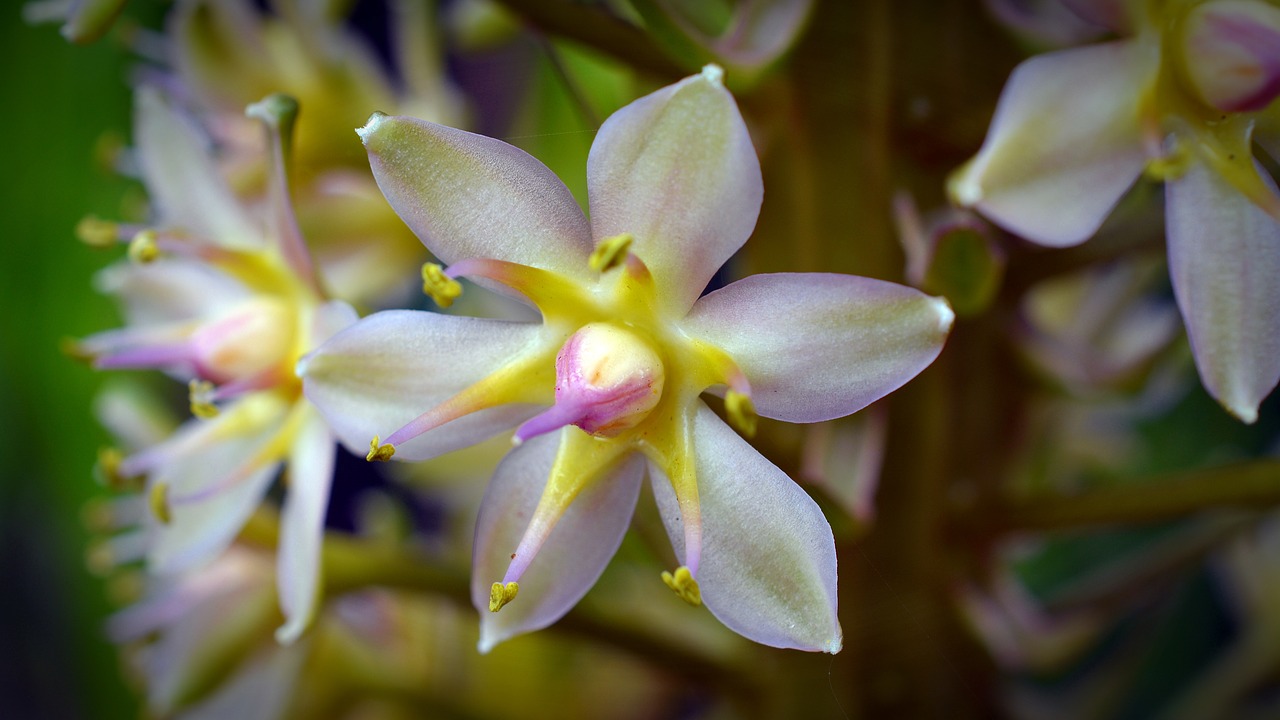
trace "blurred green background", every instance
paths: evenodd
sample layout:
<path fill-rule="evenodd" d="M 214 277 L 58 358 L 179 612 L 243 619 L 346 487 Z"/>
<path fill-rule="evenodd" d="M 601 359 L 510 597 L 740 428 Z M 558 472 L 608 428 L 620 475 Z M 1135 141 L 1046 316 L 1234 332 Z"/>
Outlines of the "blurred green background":
<path fill-rule="evenodd" d="M 0 265 L 0 344 L 0 459 L 3 463 L 0 487 L 0 715 L 13 718 L 137 717 L 137 703 L 120 676 L 114 648 L 104 639 L 103 619 L 111 609 L 102 583 L 91 575 L 84 560 L 90 537 L 81 519 L 86 503 L 101 492 L 91 477 L 92 464 L 105 435 L 92 418 L 91 397 L 101 378 L 59 351 L 59 341 L 109 327 L 116 321 L 111 305 L 92 291 L 92 273 L 106 263 L 107 255 L 78 243 L 73 232 L 76 222 L 87 213 L 116 218 L 130 187 L 96 160 L 107 132 L 126 139 L 128 130 L 127 64 L 122 48 L 107 41 L 86 47 L 69 46 L 53 26 L 28 27 L 20 16 L 22 3 L 6 3 L 0 21 L 0 53 L 2 57 L 0 133 L 6 145 L 0 211 L 5 223 L 3 261 Z"/>

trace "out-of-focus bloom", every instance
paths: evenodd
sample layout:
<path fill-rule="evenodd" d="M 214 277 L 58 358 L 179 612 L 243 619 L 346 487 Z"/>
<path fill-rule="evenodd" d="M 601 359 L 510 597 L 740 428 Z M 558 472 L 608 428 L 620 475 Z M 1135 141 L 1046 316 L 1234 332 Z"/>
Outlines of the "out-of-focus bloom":
<path fill-rule="evenodd" d="M 708 11 L 705 4 L 656 0 L 634 4 L 653 37 L 677 57 L 698 62 L 713 61 L 724 65 L 739 80 L 756 77 L 774 63 L 793 46 L 808 20 L 813 6 L 812 0 L 754 0 L 734 3 L 722 27 L 713 19 L 719 14 Z"/>
<path fill-rule="evenodd" d="M 938 355 L 954 316 L 945 302 L 900 285 L 831 273 L 751 276 L 698 299 L 712 274 L 748 239 L 763 197 L 760 169 L 744 123 L 715 66 L 701 73 L 638 100 L 611 116 L 600 129 L 588 161 L 590 223 L 562 183 L 537 160 L 502 142 L 409 118 L 375 115 L 360 131 L 380 185 L 397 211 L 437 256 L 453 263 L 447 271 L 427 267 L 426 290 L 445 303 L 460 290 L 458 277 L 521 294 L 541 310 L 543 323 L 512 323 L 410 311 L 377 313 L 340 334 L 299 363 L 307 392 L 348 446 L 363 445 L 376 432 L 368 458 L 425 459 L 514 427 L 517 446 L 500 465 L 481 505 L 475 539 L 472 595 L 483 616 L 480 648 L 552 623 L 585 595 L 621 542 L 647 469 L 681 567 L 662 579 L 690 604 L 705 603 L 730 629 L 768 645 L 834 652 L 842 645 L 836 613 L 836 561 L 831 531 L 817 504 L 716 416 L 698 397 L 708 389 L 723 391 L 729 421 L 750 433 L 756 414 L 793 422 L 818 422 L 850 414 L 907 382 Z"/>
<path fill-rule="evenodd" d="M 197 112 L 219 148 L 219 163 L 235 192 L 244 200 L 264 203 L 268 195 L 268 165 L 259 128 L 242 112 L 245 106 L 271 93 L 282 92 L 296 98 L 304 110 L 297 122 L 292 165 L 294 201 L 301 228 L 323 270 L 325 286 L 334 296 L 356 302 L 380 303 L 408 287 L 402 268 L 422 263 L 423 248 L 399 222 L 376 188 L 359 145 L 349 135 L 374 110 L 404 113 L 450 124 L 461 123 L 461 102 L 445 79 L 439 44 L 433 36 L 429 2 L 393 0 L 389 5 L 392 50 L 402 81 L 392 82 L 373 48 L 345 27 L 329 2 L 280 0 L 270 3 L 276 14 L 263 14 L 247 0 L 185 0 L 177 3 L 166 25 L 167 51 L 174 73 L 163 80 L 174 95 Z"/>
<path fill-rule="evenodd" d="M 100 276 L 101 288 L 121 299 L 128 326 L 87 337 L 78 347 L 99 369 L 156 368 L 189 382 L 193 418 L 164 440 L 108 464 L 108 471 L 125 478 L 145 476 L 152 510 L 144 531 L 149 569 L 164 574 L 184 571 L 214 558 L 228 546 L 286 462 L 289 470 L 281 533 L 279 595 L 287 621 L 279 635 L 284 641 L 297 637 L 311 618 L 318 586 L 317 565 L 335 450 L 334 439 L 320 414 L 307 402 L 293 369 L 297 358 L 355 319 L 355 312 L 344 303 L 326 300 L 316 285 L 311 264 L 288 203 L 280 125 L 289 122 L 291 100 L 274 96 L 249 109 L 272 128 L 274 163 L 272 217 L 260 219 L 240 206 L 219 176 L 195 129 L 151 88 L 138 89 L 136 122 L 139 159 L 155 211 L 154 223 L 144 229 L 98 223 L 81 234 L 129 237 L 132 263 L 109 267 Z"/>
<path fill-rule="evenodd" d="M 63 23 L 60 32 L 66 40 L 78 44 L 88 44 L 98 39 L 109 30 L 123 9 L 126 0 L 34 0 L 23 5 L 23 16 L 28 23 L 38 23 L 59 21 Z"/>
<path fill-rule="evenodd" d="M 1165 181 L 1169 270 L 1205 387 L 1227 410 L 1248 423 L 1256 418 L 1258 406 L 1280 379 L 1280 336 L 1273 325 L 1280 306 L 1280 192 L 1253 158 L 1252 139 L 1259 113 L 1280 113 L 1274 101 L 1280 93 L 1280 7 L 1263 0 L 1177 0 L 1143 5 L 1116 0 L 1074 0 L 1067 5 L 1087 19 L 1133 37 L 1118 41 L 1037 56 L 1014 71 L 999 102 L 987 140 L 977 155 L 951 179 L 950 190 L 957 203 L 975 208 L 1011 231 L 1044 245 L 1067 247 L 1092 236 L 1126 190 L 1145 171 Z"/>

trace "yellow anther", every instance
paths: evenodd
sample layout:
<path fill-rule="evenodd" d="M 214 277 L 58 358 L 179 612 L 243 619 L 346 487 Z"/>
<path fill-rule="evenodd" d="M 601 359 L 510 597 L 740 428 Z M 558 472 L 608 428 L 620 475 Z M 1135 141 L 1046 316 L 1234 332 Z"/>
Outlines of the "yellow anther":
<path fill-rule="evenodd" d="M 389 444 L 381 444 L 380 437 L 375 435 L 371 441 L 370 445 L 370 449 L 365 459 L 370 462 L 385 462 L 391 459 L 395 453 L 395 449 L 393 445 Z"/>
<path fill-rule="evenodd" d="M 215 417 L 219 414 L 219 408 L 211 401 L 214 388 L 212 383 L 206 380 L 192 379 L 189 383 L 189 399 L 190 409 L 193 415 L 202 419 L 209 419 Z"/>
<path fill-rule="evenodd" d="M 103 220 L 91 215 L 80 220 L 77 224 L 75 231 L 77 238 L 83 243 L 92 247 L 107 248 L 115 245 L 119 237 L 119 226 L 115 222 Z"/>
<path fill-rule="evenodd" d="M 152 486 L 148 496 L 150 508 L 155 517 L 163 524 L 167 525 L 171 522 L 172 518 L 170 510 L 169 497 L 169 486 L 165 483 L 158 483 Z"/>
<path fill-rule="evenodd" d="M 106 587 L 107 594 L 109 601 L 117 605 L 127 605 L 135 603 L 143 596 L 146 587 L 145 574 L 138 571 L 131 571 L 118 574 L 109 580 Z"/>
<path fill-rule="evenodd" d="M 635 238 L 629 233 L 623 233 L 612 237 L 601 240 L 594 249 L 589 257 L 589 265 L 593 270 L 603 273 L 620 265 L 626 258 Z"/>
<path fill-rule="evenodd" d="M 729 390 L 725 397 L 725 403 L 726 411 L 730 424 L 741 432 L 744 436 L 753 437 L 757 428 L 758 416 L 755 410 L 754 405 L 749 395 L 737 391 Z"/>
<path fill-rule="evenodd" d="M 497 612 L 513 600 L 518 595 L 519 586 L 517 582 L 511 582 L 504 584 L 500 582 L 494 582 L 491 587 L 489 606 L 490 612 Z"/>
<path fill-rule="evenodd" d="M 86 564 L 91 573 L 100 577 L 104 577 L 110 574 L 118 564 L 116 556 L 107 542 L 97 542 L 90 546 L 86 553 Z"/>
<path fill-rule="evenodd" d="M 82 509 L 81 514 L 82 523 L 93 533 L 107 533 L 116 528 L 116 517 L 110 502 L 102 498 L 95 498 L 86 503 Z"/>
<path fill-rule="evenodd" d="M 462 294 L 462 286 L 458 281 L 446 275 L 441 265 L 434 263 L 425 263 L 422 267 L 423 292 L 432 298 L 437 305 L 442 308 L 447 308 Z"/>
<path fill-rule="evenodd" d="M 128 257 L 135 262 L 142 264 L 150 263 L 158 257 L 159 251 L 156 232 L 152 230 L 143 230 L 135 235 L 128 245 Z"/>
<path fill-rule="evenodd" d="M 674 574 L 664 570 L 661 575 L 663 582 L 683 600 L 689 604 L 696 607 L 701 605 L 701 597 L 699 585 L 687 566 L 680 566 Z"/>
<path fill-rule="evenodd" d="M 84 347 L 78 340 L 69 337 L 61 339 L 59 347 L 61 352 L 68 357 L 74 360 L 88 363 L 95 359 L 95 355 Z"/>
<path fill-rule="evenodd" d="M 94 474 L 97 481 L 104 486 L 116 490 L 125 490 L 133 486 L 136 478 L 127 478 L 120 474 L 120 467 L 123 460 L 123 455 L 118 449 L 111 447 L 101 447 L 98 453 L 97 462 L 94 468 Z"/>

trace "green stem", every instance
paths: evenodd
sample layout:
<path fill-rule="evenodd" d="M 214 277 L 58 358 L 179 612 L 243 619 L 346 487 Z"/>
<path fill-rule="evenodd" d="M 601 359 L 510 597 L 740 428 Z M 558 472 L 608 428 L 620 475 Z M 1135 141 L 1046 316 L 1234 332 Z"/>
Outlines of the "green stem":
<path fill-rule="evenodd" d="M 1280 460 L 1261 460 L 1168 476 L 1137 484 L 1089 491 L 1076 496 L 1034 497 L 986 510 L 981 519 L 969 517 L 968 524 L 978 523 L 989 529 L 994 526 L 1001 532 L 1043 531 L 1097 526 L 1155 522 L 1176 519 L 1215 509 L 1265 509 L 1280 505 Z"/>
<path fill-rule="evenodd" d="M 690 70 L 670 59 L 644 31 L 606 12 L 581 3 L 561 0 L 496 0 L 502 5 L 542 32 L 575 41 L 613 57 L 634 68 L 661 77 L 674 79 L 689 74 Z"/>

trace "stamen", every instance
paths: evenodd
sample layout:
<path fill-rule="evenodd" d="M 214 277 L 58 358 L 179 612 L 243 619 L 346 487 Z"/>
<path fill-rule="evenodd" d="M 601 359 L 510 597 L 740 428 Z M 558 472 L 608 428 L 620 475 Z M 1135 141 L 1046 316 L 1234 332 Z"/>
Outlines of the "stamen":
<path fill-rule="evenodd" d="M 156 260 L 159 255 L 159 248 L 157 243 L 158 235 L 154 230 L 144 230 L 137 233 L 130 242 L 128 248 L 128 257 L 133 261 L 140 264 L 147 264 Z"/>
<path fill-rule="evenodd" d="M 71 359 L 86 363 L 90 363 L 95 359 L 96 355 L 79 341 L 74 338 L 66 337 L 59 342 L 59 350 L 66 356 Z"/>
<path fill-rule="evenodd" d="M 701 605 L 700 587 L 687 566 L 680 566 L 674 574 L 665 570 L 661 574 L 662 581 L 683 600 L 692 606 L 696 607 Z"/>
<path fill-rule="evenodd" d="M 518 595 L 519 586 L 517 582 L 509 582 L 505 584 L 498 582 L 494 582 L 491 587 L 489 607 L 490 612 L 497 612 L 513 600 Z"/>
<path fill-rule="evenodd" d="M 395 455 L 395 447 L 389 443 L 384 444 L 380 442 L 380 437 L 375 435 L 370 443 L 370 449 L 366 457 L 367 462 L 387 462 Z"/>
<path fill-rule="evenodd" d="M 588 263 L 592 270 L 603 273 L 619 266 L 626 259 L 634 239 L 633 235 L 629 233 L 624 233 L 601 240 L 594 249 L 588 259 Z"/>
<path fill-rule="evenodd" d="M 91 215 L 85 217 L 78 222 L 75 231 L 76 237 L 83 243 L 94 248 L 108 248 L 116 245 L 120 238 L 120 227 L 118 223 L 101 219 Z"/>
<path fill-rule="evenodd" d="M 462 293 L 462 286 L 454 279 L 446 275 L 441 265 L 429 262 L 423 264 L 421 272 L 423 283 L 423 292 L 430 297 L 440 308 L 449 308 Z"/>
<path fill-rule="evenodd" d="M 190 409 L 193 415 L 202 419 L 209 419 L 217 416 L 219 412 L 218 408 L 213 402 L 215 391 L 214 385 L 207 380 L 193 379 L 189 381 L 189 399 Z"/>
<path fill-rule="evenodd" d="M 757 429 L 758 421 L 758 416 L 754 408 L 753 402 L 749 394 L 743 393 L 736 390 L 729 390 L 725 397 L 725 406 L 730 424 L 745 436 L 749 438 L 753 437 Z"/>
<path fill-rule="evenodd" d="M 124 456 L 119 450 L 113 447 L 101 447 L 98 452 L 97 461 L 94 467 L 94 476 L 98 483 L 113 490 L 122 491 L 136 488 L 141 477 L 140 475 L 125 474 L 122 470 Z"/>
<path fill-rule="evenodd" d="M 149 506 L 154 516 L 163 524 L 168 525 L 172 519 L 170 508 L 169 495 L 169 486 L 165 483 L 155 483 L 148 494 Z"/>

